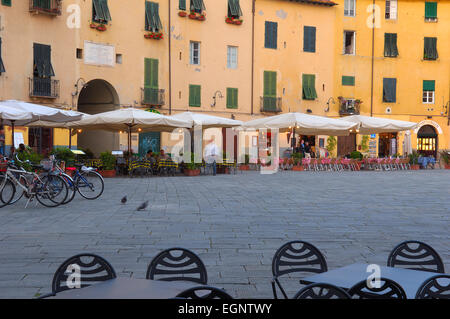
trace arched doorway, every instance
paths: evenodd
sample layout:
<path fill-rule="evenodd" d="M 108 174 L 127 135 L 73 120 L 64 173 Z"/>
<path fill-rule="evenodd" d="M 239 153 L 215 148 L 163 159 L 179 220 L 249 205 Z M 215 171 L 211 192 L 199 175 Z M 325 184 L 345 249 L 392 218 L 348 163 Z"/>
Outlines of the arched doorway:
<path fill-rule="evenodd" d="M 117 92 L 111 84 L 104 80 L 97 79 L 89 82 L 84 86 L 80 93 L 78 100 L 78 111 L 89 114 L 96 114 L 110 111 L 120 108 L 120 102 Z M 114 133 L 103 131 L 85 131 L 78 134 L 78 147 L 90 149 L 97 156 L 102 152 L 107 150 L 110 151 L 119 149 L 119 133 Z"/>
<path fill-rule="evenodd" d="M 437 157 L 438 143 L 438 135 L 434 127 L 430 125 L 423 125 L 417 133 L 417 152 L 425 156 L 432 156 L 435 158 Z"/>

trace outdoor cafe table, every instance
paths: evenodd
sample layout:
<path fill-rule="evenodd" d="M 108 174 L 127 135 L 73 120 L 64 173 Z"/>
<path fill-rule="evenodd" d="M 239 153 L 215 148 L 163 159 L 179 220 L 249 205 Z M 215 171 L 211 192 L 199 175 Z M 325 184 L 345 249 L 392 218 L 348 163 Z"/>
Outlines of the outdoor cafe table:
<path fill-rule="evenodd" d="M 347 290 L 349 289 L 361 281 L 366 280 L 372 273 L 367 271 L 368 264 L 354 264 L 322 273 L 306 277 L 300 280 L 300 284 L 326 283 L 334 285 Z M 390 279 L 398 283 L 404 290 L 408 299 L 414 299 L 418 289 L 424 281 L 439 274 L 433 272 L 413 270 L 408 269 L 380 266 L 380 276 L 384 278 Z"/>
<path fill-rule="evenodd" d="M 100 283 L 78 289 L 72 289 L 60 292 L 54 296 L 49 298 L 56 299 L 166 299 L 175 298 L 177 295 L 185 290 L 200 285 L 193 282 L 179 281 L 164 281 L 119 277 Z"/>

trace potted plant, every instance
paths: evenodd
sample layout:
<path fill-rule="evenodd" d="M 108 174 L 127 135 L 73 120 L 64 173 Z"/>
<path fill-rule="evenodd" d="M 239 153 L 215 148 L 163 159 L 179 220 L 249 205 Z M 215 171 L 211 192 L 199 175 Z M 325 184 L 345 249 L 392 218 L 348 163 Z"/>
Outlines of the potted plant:
<path fill-rule="evenodd" d="M 235 25 L 241 25 L 243 21 L 242 19 L 234 19 L 233 22 Z"/>
<path fill-rule="evenodd" d="M 191 11 L 188 17 L 191 19 L 196 19 L 197 18 L 197 14 L 195 12 Z"/>
<path fill-rule="evenodd" d="M 178 14 L 180 17 L 186 17 L 187 15 L 188 14 L 184 11 L 179 11 Z"/>
<path fill-rule="evenodd" d="M 202 21 L 204 21 L 206 19 L 206 15 L 203 13 L 201 14 L 197 17 L 197 20 Z"/>
<path fill-rule="evenodd" d="M 106 25 L 102 23 L 103 24 L 98 25 L 96 29 L 99 31 L 106 31 Z"/>
<path fill-rule="evenodd" d="M 111 154 L 112 153 L 107 151 L 100 154 L 101 166 L 101 170 L 99 170 L 99 173 L 104 177 L 115 177 L 116 175 L 115 165 L 116 163 L 116 158 Z"/>
<path fill-rule="evenodd" d="M 414 151 L 410 154 L 409 155 L 409 161 L 411 168 L 411 170 L 418 170 L 420 169 L 420 165 L 418 164 L 418 160 L 420 156 L 416 151 Z"/>
<path fill-rule="evenodd" d="M 187 176 L 196 176 L 200 175 L 200 169 L 199 164 L 195 163 L 194 157 L 194 153 L 191 153 L 191 162 L 189 163 L 185 163 L 185 165 L 184 174 Z"/>
<path fill-rule="evenodd" d="M 160 33 L 154 33 L 154 39 L 161 40 L 159 39 L 163 39 L 163 33 L 159 32 Z"/>
<path fill-rule="evenodd" d="M 293 162 L 294 164 L 292 168 L 293 171 L 303 171 L 304 169 L 304 167 L 302 165 L 303 154 L 299 152 L 292 154 Z"/>
<path fill-rule="evenodd" d="M 450 151 L 448 150 L 444 150 L 440 153 L 442 160 L 443 158 L 444 164 L 445 169 L 450 169 Z"/>
<path fill-rule="evenodd" d="M 233 24 L 233 18 L 232 17 L 228 17 L 228 15 L 225 19 L 225 22 L 229 24 Z"/>
<path fill-rule="evenodd" d="M 247 170 L 251 169 L 249 167 L 249 155 L 247 154 L 245 154 L 244 164 L 241 164 L 239 167 L 240 170 Z"/>

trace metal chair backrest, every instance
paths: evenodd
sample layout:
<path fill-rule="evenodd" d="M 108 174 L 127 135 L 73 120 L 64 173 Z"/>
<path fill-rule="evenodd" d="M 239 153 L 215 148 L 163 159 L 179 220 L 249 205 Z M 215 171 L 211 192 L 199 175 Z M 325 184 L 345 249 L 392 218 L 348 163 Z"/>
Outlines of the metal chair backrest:
<path fill-rule="evenodd" d="M 303 288 L 295 295 L 293 299 L 351 299 L 351 296 L 344 290 L 340 288 L 330 284 L 322 283 L 315 283 L 317 284 L 312 284 Z"/>
<path fill-rule="evenodd" d="M 444 275 L 438 275 L 428 279 L 421 285 L 416 294 L 415 299 L 450 299 L 450 275 Z"/>
<path fill-rule="evenodd" d="M 392 251 L 388 257 L 387 266 L 392 267 L 398 267 L 416 270 L 427 271 L 441 273 L 445 272 L 444 266 L 441 258 L 437 252 L 432 247 L 425 243 L 417 241 L 405 241 L 396 246 Z"/>
<path fill-rule="evenodd" d="M 233 299 L 230 295 L 223 290 L 214 287 L 208 286 L 197 286 L 199 287 L 194 287 L 186 290 L 177 295 L 177 298 L 192 299 L 219 299 L 226 300 Z"/>
<path fill-rule="evenodd" d="M 348 294 L 354 299 L 407 299 L 406 294 L 403 289 L 399 284 L 392 280 L 385 278 L 379 278 L 379 287 L 369 286 L 369 282 L 366 280 L 361 281 L 348 290 Z M 370 281 L 370 285 L 372 284 Z"/>

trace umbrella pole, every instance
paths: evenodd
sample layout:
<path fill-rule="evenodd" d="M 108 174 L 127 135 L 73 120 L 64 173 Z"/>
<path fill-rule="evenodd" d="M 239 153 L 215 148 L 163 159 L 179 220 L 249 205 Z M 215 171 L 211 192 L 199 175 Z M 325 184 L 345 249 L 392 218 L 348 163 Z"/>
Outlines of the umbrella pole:
<path fill-rule="evenodd" d="M 14 138 L 14 136 L 15 122 L 13 119 L 11 122 L 12 134 L 12 138 L 11 136 L 12 140 L 12 147 L 15 147 Z"/>
<path fill-rule="evenodd" d="M 130 159 L 132 155 L 131 152 L 131 126 L 128 126 L 128 151 L 129 157 Z"/>
<path fill-rule="evenodd" d="M 69 130 L 69 150 L 71 149 L 72 139 L 72 130 L 71 128 L 67 129 Z"/>

